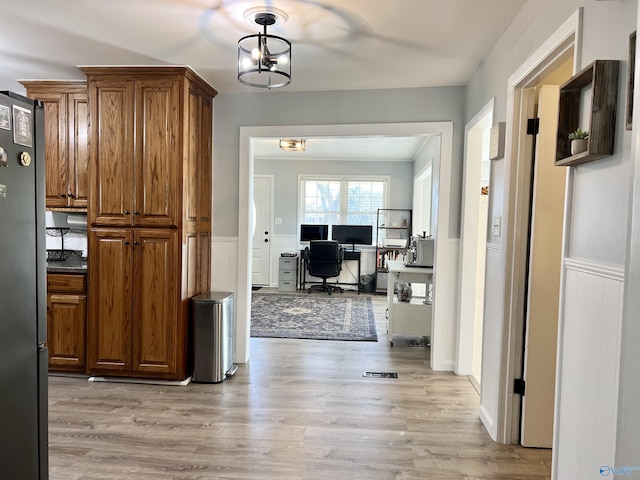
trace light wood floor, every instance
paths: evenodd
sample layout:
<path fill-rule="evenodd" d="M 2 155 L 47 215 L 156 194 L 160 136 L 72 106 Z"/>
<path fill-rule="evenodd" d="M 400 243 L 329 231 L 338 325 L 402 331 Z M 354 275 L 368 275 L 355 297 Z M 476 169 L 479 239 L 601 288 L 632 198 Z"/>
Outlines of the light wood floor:
<path fill-rule="evenodd" d="M 493 444 L 478 417 L 479 397 L 467 378 L 448 373 L 433 373 L 428 367 L 429 348 L 408 347 L 407 339 L 395 336 L 393 348 L 385 340 L 384 297 L 374 297 L 379 342 L 342 342 L 276 339 L 251 339 L 251 363 L 240 366 L 235 376 L 218 385 L 192 384 L 183 387 L 112 383 L 90 383 L 81 378 L 50 377 L 50 480 L 89 480 L 112 479 L 142 480 L 267 479 L 485 479 L 534 480 L 550 478 L 551 451 Z M 398 379 L 363 378 L 362 371 L 398 372 Z"/>

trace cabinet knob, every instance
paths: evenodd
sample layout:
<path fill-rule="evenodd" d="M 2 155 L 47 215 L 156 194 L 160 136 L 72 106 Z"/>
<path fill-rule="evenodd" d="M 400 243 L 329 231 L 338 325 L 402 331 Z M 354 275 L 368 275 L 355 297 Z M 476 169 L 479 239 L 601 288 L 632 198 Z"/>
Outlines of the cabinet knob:
<path fill-rule="evenodd" d="M 63 198 L 65 198 L 68 196 L 64 193 L 60 193 L 59 196 Z"/>
<path fill-rule="evenodd" d="M 139 211 L 134 211 L 134 215 L 138 215 L 139 213 Z"/>
<path fill-rule="evenodd" d="M 130 215 L 130 211 L 129 210 L 125 210 L 124 214 L 126 215 Z"/>
<path fill-rule="evenodd" d="M 67 196 L 70 198 L 76 198 L 76 195 L 72 193 L 68 193 Z"/>
<path fill-rule="evenodd" d="M 134 246 L 141 244 L 138 242 L 140 241 L 134 241 L 133 244 L 134 242 Z"/>
<path fill-rule="evenodd" d="M 127 240 L 125 240 L 124 243 L 124 245 L 128 245 L 131 243 Z"/>

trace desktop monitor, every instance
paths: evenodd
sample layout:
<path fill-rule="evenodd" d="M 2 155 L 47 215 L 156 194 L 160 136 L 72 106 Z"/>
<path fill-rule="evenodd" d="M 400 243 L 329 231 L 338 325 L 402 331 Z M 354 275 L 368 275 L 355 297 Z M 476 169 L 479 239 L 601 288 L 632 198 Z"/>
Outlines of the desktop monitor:
<path fill-rule="evenodd" d="M 300 229 L 300 242 L 308 242 L 314 240 L 328 240 L 328 225 L 324 224 L 301 224 Z"/>
<path fill-rule="evenodd" d="M 351 244 L 353 250 L 355 249 L 355 245 L 372 245 L 372 225 L 332 225 L 332 239 L 337 241 L 341 244 Z"/>

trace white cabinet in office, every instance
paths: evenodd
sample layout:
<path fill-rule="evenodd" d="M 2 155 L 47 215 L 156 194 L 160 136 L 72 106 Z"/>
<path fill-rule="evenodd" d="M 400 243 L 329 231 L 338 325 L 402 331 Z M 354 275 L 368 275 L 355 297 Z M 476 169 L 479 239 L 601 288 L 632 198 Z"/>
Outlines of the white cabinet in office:
<path fill-rule="evenodd" d="M 299 256 L 295 256 L 279 257 L 279 264 L 278 290 L 291 292 L 296 291 L 297 287 Z"/>
<path fill-rule="evenodd" d="M 409 302 L 399 301 L 394 292 L 394 284 L 399 283 L 425 284 L 427 293 L 432 282 L 433 269 L 421 267 L 407 267 L 402 262 L 392 261 L 388 263 L 387 292 L 388 316 L 387 339 L 393 347 L 393 335 L 420 336 L 431 337 L 432 305 L 425 302 L 426 298 L 419 296 L 413 296 Z"/>

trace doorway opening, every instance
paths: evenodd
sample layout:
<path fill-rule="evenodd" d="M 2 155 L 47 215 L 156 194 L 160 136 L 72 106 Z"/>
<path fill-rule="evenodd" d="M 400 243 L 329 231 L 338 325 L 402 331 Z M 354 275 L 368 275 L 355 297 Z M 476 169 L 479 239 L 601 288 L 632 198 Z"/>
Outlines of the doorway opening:
<path fill-rule="evenodd" d="M 536 112 L 536 102 L 540 85 L 562 83 L 562 79 L 550 81 L 556 71 L 568 65 L 569 75 L 579 70 L 581 9 L 578 9 L 508 80 L 507 114 L 508 125 L 506 139 L 504 170 L 504 189 L 499 214 L 504 215 L 503 228 L 504 244 L 499 255 L 494 256 L 491 267 L 495 269 L 497 260 L 502 263 L 503 273 L 497 288 L 504 288 L 502 303 L 502 322 L 498 352 L 492 353 L 491 343 L 495 352 L 496 338 L 488 339 L 486 333 L 483 342 L 483 365 L 489 359 L 493 365 L 498 358 L 499 378 L 492 374 L 492 381 L 498 381 L 497 414 L 495 425 L 486 414 L 494 407 L 488 404 L 481 406 L 483 422 L 497 442 L 511 444 L 525 442 L 527 426 L 545 423 L 551 426 L 552 438 L 554 401 L 546 409 L 528 410 L 533 404 L 534 392 L 548 392 L 549 379 L 555 388 L 555 369 L 544 363 L 544 345 L 551 345 L 555 362 L 557 337 L 550 337 L 548 324 L 544 335 L 535 334 L 533 321 L 527 322 L 527 318 L 533 311 L 536 272 L 541 264 L 557 272 L 558 280 L 555 292 L 561 304 L 562 282 L 561 256 L 552 260 L 553 255 L 544 255 L 544 250 L 535 244 L 547 234 L 539 221 L 545 214 L 538 202 L 554 197 L 554 212 L 561 215 L 559 251 L 563 250 L 565 223 L 565 197 L 563 189 L 560 202 L 554 195 L 546 193 L 539 181 L 547 178 L 547 173 L 536 172 L 539 167 L 548 164 L 540 155 L 545 140 L 527 134 L 528 119 Z M 553 151 L 550 169 L 561 177 L 560 183 L 567 185 L 567 169 L 554 166 L 555 143 L 553 147 L 545 146 L 543 150 Z M 526 383 L 525 403 L 518 389 L 523 378 Z M 557 326 L 559 308 L 550 316 Z M 550 126 L 554 143 L 558 126 Z M 488 371 L 483 369 L 483 393 Z M 557 108 L 558 102 L 553 100 L 549 103 Z M 481 404 L 486 400 L 481 395 Z"/>
<path fill-rule="evenodd" d="M 247 363 L 249 356 L 252 262 L 252 248 L 253 238 L 251 234 L 254 173 L 253 140 L 261 138 L 299 138 L 357 136 L 398 136 L 421 135 L 437 137 L 440 145 L 440 155 L 435 163 L 433 179 L 439 179 L 434 189 L 433 211 L 437 211 L 437 225 L 433 232 L 436 241 L 435 260 L 446 266 L 452 256 L 448 239 L 449 232 L 451 171 L 453 140 L 453 122 L 426 122 L 420 123 L 288 126 L 254 127 L 241 127 L 240 133 L 239 184 L 239 232 L 237 252 L 237 266 L 236 339 L 235 362 Z M 433 370 L 451 370 L 454 342 L 451 326 L 446 322 L 438 323 L 438 318 L 447 319 L 453 309 L 450 301 L 456 297 L 452 287 L 455 283 L 456 272 L 442 271 L 440 284 L 434 283 L 434 293 L 433 310 L 431 364 Z M 450 275 L 455 279 L 452 283 Z"/>
<path fill-rule="evenodd" d="M 485 263 L 487 240 L 488 207 L 490 174 L 489 152 L 490 142 L 490 133 L 493 121 L 494 100 L 491 100 L 465 127 L 465 156 L 463 182 L 460 279 L 459 296 L 459 314 L 458 349 L 456 373 L 469 376 L 471 382 L 479 393 L 481 385 L 482 341 L 484 307 Z"/>

